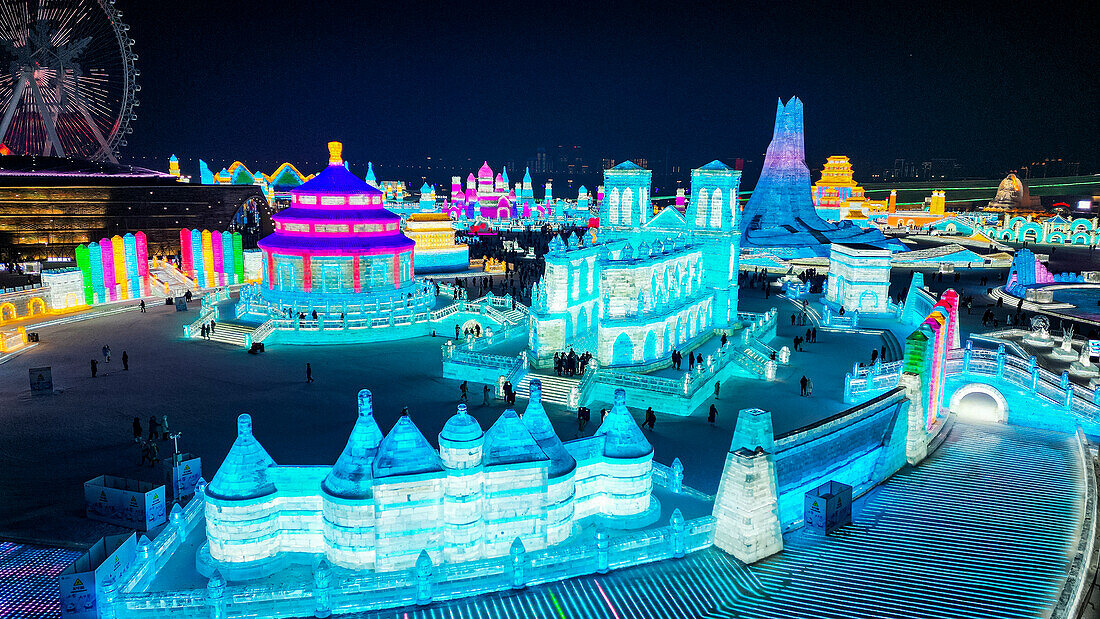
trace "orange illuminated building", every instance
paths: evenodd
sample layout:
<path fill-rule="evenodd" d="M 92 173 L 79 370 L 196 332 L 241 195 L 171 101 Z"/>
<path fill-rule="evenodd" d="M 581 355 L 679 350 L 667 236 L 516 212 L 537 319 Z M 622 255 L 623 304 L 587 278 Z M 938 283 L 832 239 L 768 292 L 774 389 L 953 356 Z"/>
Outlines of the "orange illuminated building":
<path fill-rule="evenodd" d="M 834 220 L 847 219 L 866 219 L 873 213 L 879 213 L 887 211 L 887 201 L 868 200 L 864 193 L 864 188 L 854 181 L 854 172 L 848 156 L 835 155 L 828 157 L 820 179 L 812 186 L 812 196 L 815 206 L 825 218 Z"/>

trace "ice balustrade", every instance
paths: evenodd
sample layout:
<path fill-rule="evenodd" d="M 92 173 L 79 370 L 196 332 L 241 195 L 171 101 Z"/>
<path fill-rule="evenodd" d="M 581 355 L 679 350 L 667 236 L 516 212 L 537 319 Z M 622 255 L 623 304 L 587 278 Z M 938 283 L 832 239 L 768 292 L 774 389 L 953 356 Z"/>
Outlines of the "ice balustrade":
<path fill-rule="evenodd" d="M 275 321 L 271 319 L 268 319 L 246 336 L 246 346 L 250 348 L 252 343 L 262 343 L 269 335 L 275 331 L 276 327 Z"/>
<path fill-rule="evenodd" d="M 948 351 L 946 371 L 949 376 L 964 375 L 995 377 L 1030 391 L 1052 403 L 1063 406 L 1091 420 L 1096 419 L 1100 410 L 1097 399 L 1100 395 L 1096 389 L 1075 384 L 1070 381 L 1067 372 L 1060 375 L 1040 366 L 1034 356 L 1023 357 L 1009 354 L 1003 344 L 996 350 L 973 348 L 970 340 L 965 348 Z M 858 368 L 846 376 L 845 391 L 845 402 L 853 402 L 872 397 L 896 387 L 900 379 L 901 361 L 875 365 L 869 368 Z"/>
<path fill-rule="evenodd" d="M 184 338 L 190 338 L 201 331 L 202 325 L 207 324 L 212 320 L 218 319 L 216 306 L 210 305 L 201 308 L 199 317 L 194 321 L 188 324 L 184 325 Z"/>
<path fill-rule="evenodd" d="M 187 507 L 174 506 L 169 524 L 151 540 L 143 537 L 138 547 L 137 559 L 118 580 L 104 584 L 98 592 L 100 616 L 129 618 L 224 617 L 229 615 L 276 617 L 326 616 L 333 611 L 355 613 L 459 598 L 559 581 L 677 557 L 712 546 L 716 519 L 710 515 L 686 521 L 677 508 L 666 526 L 611 535 L 598 529 L 590 542 L 582 542 L 528 552 L 517 538 L 509 555 L 471 562 L 434 565 L 424 552 L 413 568 L 390 572 L 358 572 L 336 571 L 324 560 L 314 566 L 311 574 L 270 582 L 229 585 L 217 573 L 200 589 L 147 591 L 153 576 L 163 567 L 202 520 L 205 509 L 205 482 L 201 482 Z M 656 483 L 677 477 L 674 469 L 664 467 Z M 714 498 L 682 486 L 678 490 L 706 500 Z"/>
<path fill-rule="evenodd" d="M 1096 467 L 1087 439 L 1082 429 L 1078 428 L 1076 432 L 1077 459 L 1085 484 L 1085 496 L 1083 516 L 1077 543 L 1064 586 L 1050 615 L 1054 619 L 1069 619 L 1073 617 L 1083 617 L 1086 604 L 1092 587 L 1090 574 L 1094 574 L 1098 560 L 1097 545 L 1098 541 L 1095 531 L 1098 515 L 1098 507 Z"/>

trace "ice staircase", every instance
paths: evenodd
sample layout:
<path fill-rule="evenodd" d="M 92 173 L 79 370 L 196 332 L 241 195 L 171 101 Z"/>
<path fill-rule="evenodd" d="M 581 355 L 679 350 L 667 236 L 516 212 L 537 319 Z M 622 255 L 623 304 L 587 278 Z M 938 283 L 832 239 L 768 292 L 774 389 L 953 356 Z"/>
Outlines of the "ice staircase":
<path fill-rule="evenodd" d="M 503 314 L 507 322 L 511 324 L 524 324 L 527 319 L 527 314 L 517 310 L 514 309 L 503 312 Z"/>
<path fill-rule="evenodd" d="M 255 329 L 256 326 L 222 322 L 217 322 L 215 326 L 214 332 L 210 334 L 209 340 L 244 348 L 248 338 Z M 192 335 L 193 338 L 201 339 L 201 329 L 195 328 Z"/>
<path fill-rule="evenodd" d="M 580 378 L 566 377 L 559 377 L 555 375 L 547 375 L 527 373 L 514 388 L 517 398 L 529 399 L 529 386 L 532 379 L 539 379 L 542 383 L 543 403 L 552 403 L 564 406 L 569 406 L 569 396 L 573 387 L 580 383 Z"/>

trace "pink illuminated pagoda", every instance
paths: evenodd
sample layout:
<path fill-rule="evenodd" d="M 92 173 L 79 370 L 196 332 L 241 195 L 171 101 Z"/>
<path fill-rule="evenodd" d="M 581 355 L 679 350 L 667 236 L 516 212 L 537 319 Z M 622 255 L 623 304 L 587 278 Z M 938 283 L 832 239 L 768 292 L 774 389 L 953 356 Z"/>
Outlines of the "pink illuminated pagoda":
<path fill-rule="evenodd" d="M 401 232 L 399 216 L 383 208 L 383 193 L 350 172 L 342 162 L 342 145 L 338 142 L 329 142 L 330 159 L 327 167 L 310 180 L 291 190 L 291 206 L 273 215 L 275 232 L 258 242 L 264 258 L 264 281 L 260 293 L 264 300 L 286 311 L 332 313 L 371 313 L 386 304 L 391 310 L 399 299 L 402 306 L 418 310 L 431 302 L 414 283 L 414 242 Z"/>

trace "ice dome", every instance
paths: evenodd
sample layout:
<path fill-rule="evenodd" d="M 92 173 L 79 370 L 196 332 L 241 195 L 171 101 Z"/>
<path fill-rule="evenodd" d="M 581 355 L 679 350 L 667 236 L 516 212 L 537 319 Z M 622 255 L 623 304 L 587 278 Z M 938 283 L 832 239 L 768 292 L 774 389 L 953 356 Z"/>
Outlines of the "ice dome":
<path fill-rule="evenodd" d="M 644 435 L 641 429 L 628 410 L 625 403 L 626 394 L 624 389 L 617 389 L 614 394 L 614 402 L 610 412 L 604 420 L 596 434 L 605 438 L 604 455 L 608 457 L 627 458 L 637 458 L 652 453 L 652 447 Z"/>
<path fill-rule="evenodd" d="M 457 443 L 469 443 L 480 439 L 485 435 L 477 419 L 467 413 L 467 406 L 461 403 L 458 407 L 458 412 L 447 421 L 439 435 L 439 439 L 441 446 L 444 442 Z"/>
<path fill-rule="evenodd" d="M 494 178 L 492 169 L 491 169 L 486 160 L 479 170 L 478 174 L 478 178 L 483 179 L 487 179 L 491 180 Z"/>
<path fill-rule="evenodd" d="M 373 416 L 372 396 L 369 390 L 363 389 L 359 394 L 359 408 L 358 417 L 344 450 L 322 483 L 322 490 L 331 495 L 348 499 L 367 499 L 372 497 L 373 478 L 371 466 L 383 437 L 381 432 Z"/>
<path fill-rule="evenodd" d="M 541 380 L 533 379 L 529 384 L 530 400 L 522 421 L 543 452 L 550 458 L 549 476 L 553 478 L 568 474 L 576 469 L 576 460 L 569 454 L 555 431 L 541 402 L 542 392 Z"/>
<path fill-rule="evenodd" d="M 212 480 L 206 489 L 206 494 L 214 498 L 227 500 L 259 498 L 273 493 L 277 490 L 268 477 L 268 468 L 275 466 L 275 462 L 252 434 L 252 424 L 250 415 L 246 413 L 238 416 L 238 435 L 225 459 Z"/>

